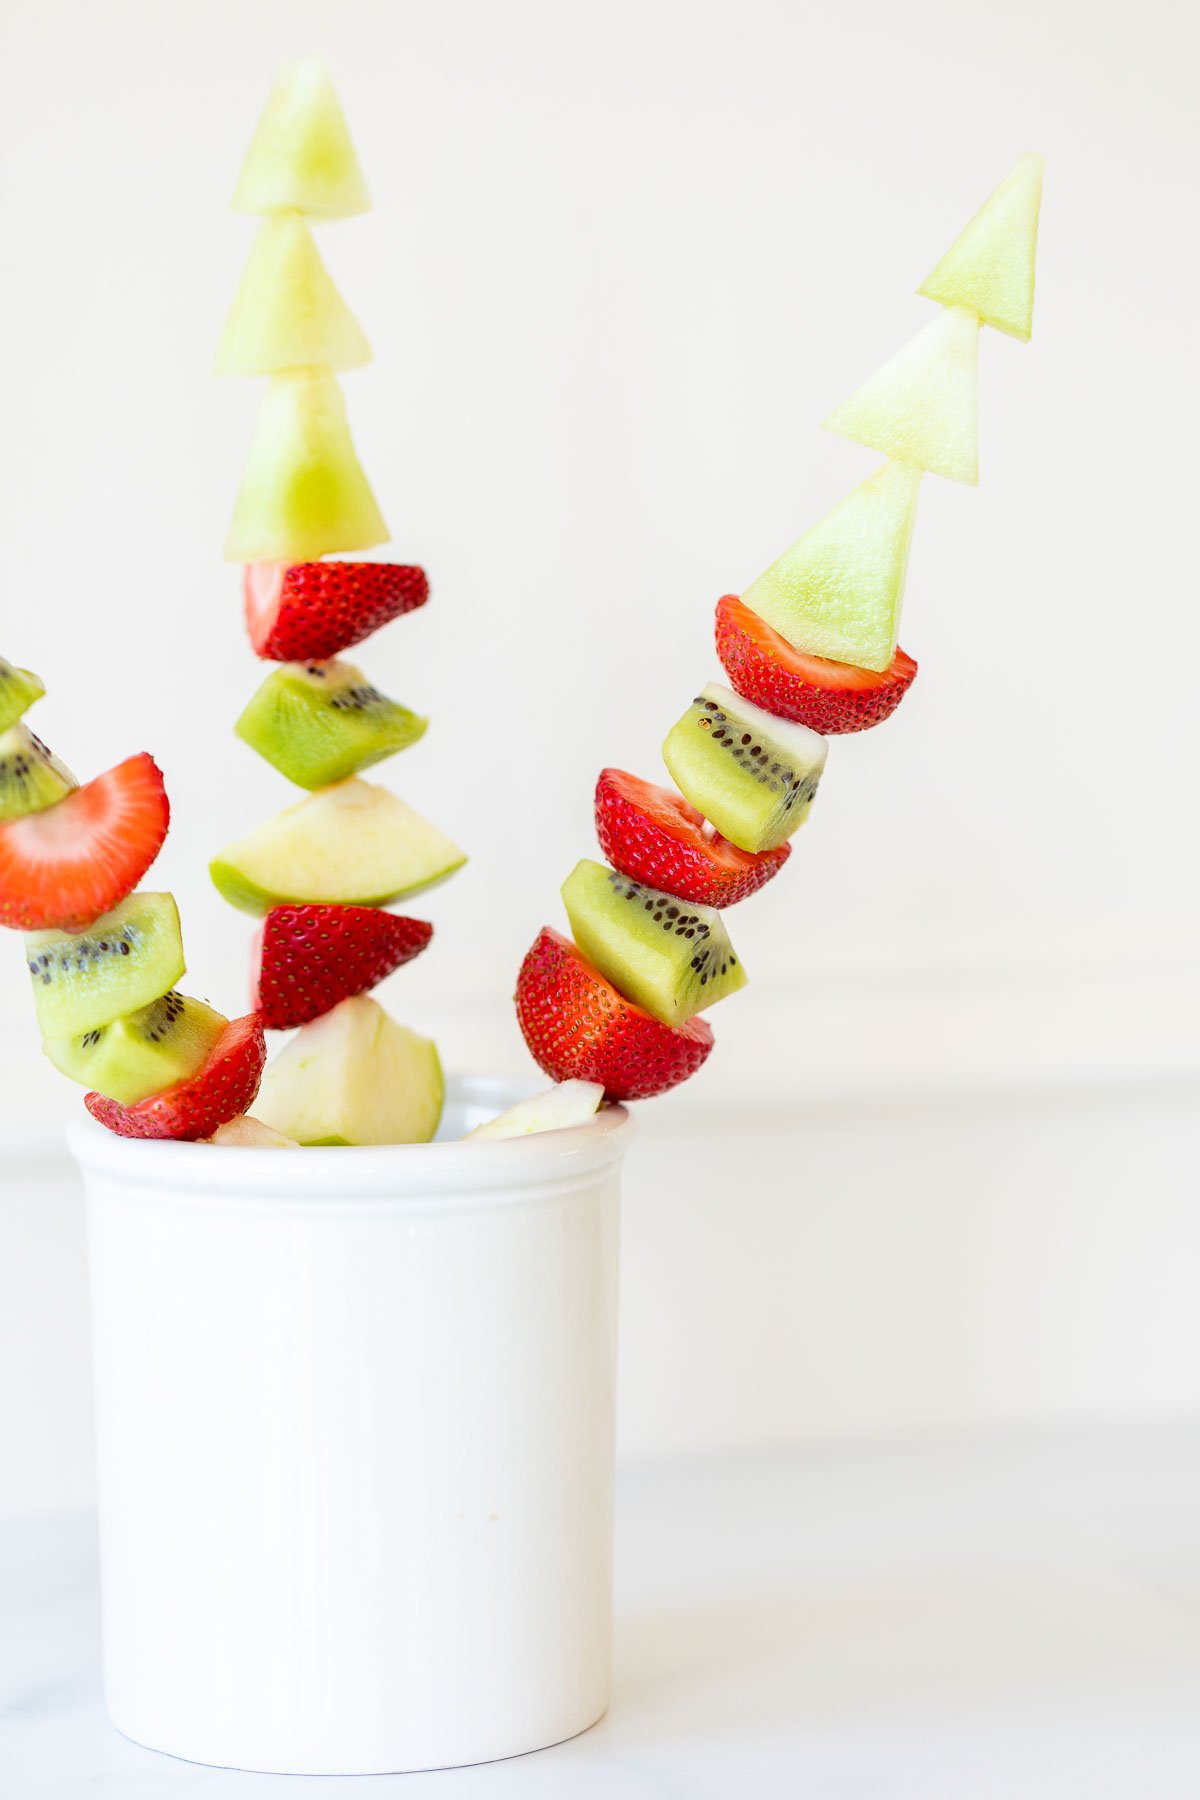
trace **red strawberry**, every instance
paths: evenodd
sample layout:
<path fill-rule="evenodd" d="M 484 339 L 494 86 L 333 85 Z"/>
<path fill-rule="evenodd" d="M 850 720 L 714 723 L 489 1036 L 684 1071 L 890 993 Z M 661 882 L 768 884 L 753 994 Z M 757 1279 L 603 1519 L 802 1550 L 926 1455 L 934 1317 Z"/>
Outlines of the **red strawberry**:
<path fill-rule="evenodd" d="M 702 815 L 680 795 L 617 769 L 602 770 L 595 792 L 595 821 L 600 845 L 608 862 L 623 875 L 691 902 L 719 907 L 728 906 L 760 889 L 783 865 L 790 853 L 790 843 L 758 854 L 747 853 L 708 829 Z"/>
<path fill-rule="evenodd" d="M 208 1137 L 226 1121 L 248 1110 L 257 1094 L 266 1058 L 262 1021 L 255 1013 L 228 1023 L 198 1074 L 128 1108 L 95 1092 L 86 1093 L 85 1104 L 93 1117 L 119 1136 L 143 1139 L 194 1139 Z"/>
<path fill-rule="evenodd" d="M 169 827 L 169 805 L 161 773 L 148 753 L 133 756 L 45 810 L 0 825 L 0 925 L 26 930 L 51 929 L 79 930 L 118 904 L 137 884 L 157 855 Z"/>
<path fill-rule="evenodd" d="M 573 943 L 549 927 L 543 929 L 522 963 L 515 998 L 519 1023 L 530 1052 L 543 1071 L 557 1081 L 575 1078 L 604 1083 L 606 1097 L 613 1100 L 644 1099 L 666 1091 L 697 1071 L 712 1049 L 713 1035 L 708 1023 L 696 1016 L 677 1029 L 666 1026 L 629 1001 L 583 958 Z"/>
<path fill-rule="evenodd" d="M 302 661 L 330 659 L 401 615 L 422 606 L 429 597 L 429 584 L 423 569 L 411 565 L 333 560 L 288 565 L 269 563 L 247 564 L 243 580 L 246 626 L 255 651 L 261 658 L 280 661 Z"/>
<path fill-rule="evenodd" d="M 252 967 L 253 998 L 266 1028 L 283 1030 L 298 1027 L 326 1013 L 346 998 L 367 992 L 429 945 L 433 932 L 432 924 L 369 907 L 286 903 L 267 913 Z"/>
<path fill-rule="evenodd" d="M 917 664 L 898 647 L 889 668 L 881 673 L 806 654 L 793 646 L 734 595 L 722 597 L 716 609 L 716 648 L 733 687 L 746 699 L 790 721 L 802 724 L 826 736 L 863 730 L 882 721 L 894 711 L 917 673 Z"/>

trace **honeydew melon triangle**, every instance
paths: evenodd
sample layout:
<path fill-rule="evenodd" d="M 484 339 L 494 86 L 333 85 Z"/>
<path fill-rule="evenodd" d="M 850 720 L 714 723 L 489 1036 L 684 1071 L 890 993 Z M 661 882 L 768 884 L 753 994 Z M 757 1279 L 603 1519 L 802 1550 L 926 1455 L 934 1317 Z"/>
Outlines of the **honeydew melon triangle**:
<path fill-rule="evenodd" d="M 946 306 L 965 306 L 977 313 L 984 322 L 1025 342 L 1032 334 L 1038 227 L 1045 159 L 1028 152 L 993 193 L 921 285 L 918 292 Z"/>
<path fill-rule="evenodd" d="M 886 670 L 893 657 L 922 470 L 910 463 L 893 459 L 862 483 L 797 541 L 743 593 L 743 602 L 801 651 L 877 671 Z"/>
<path fill-rule="evenodd" d="M 253 214 L 268 214 L 290 209 L 326 219 L 344 218 L 367 211 L 371 202 L 329 70 L 320 58 L 311 58 L 284 67 L 278 75 L 244 161 L 232 203 L 233 210 Z"/>
<path fill-rule="evenodd" d="M 209 867 L 217 889 L 234 906 L 259 916 L 285 902 L 382 906 L 444 880 L 467 861 L 465 854 L 455 843 L 389 791 L 355 778 L 316 792 L 221 851 Z"/>
<path fill-rule="evenodd" d="M 214 373 L 225 376 L 260 376 L 308 365 L 324 365 L 339 371 L 362 366 L 371 360 L 371 350 L 364 333 L 335 286 L 301 215 L 290 211 L 264 221 L 256 237 L 218 347 Z"/>
<path fill-rule="evenodd" d="M 254 440 L 240 486 L 225 549 L 225 559 L 247 563 L 312 561 L 330 552 L 363 549 L 386 541 L 389 533 L 354 450 L 341 389 L 328 369 L 297 369 L 272 377 L 261 405 Z"/>
<path fill-rule="evenodd" d="M 977 403 L 979 317 L 964 307 L 948 307 L 824 421 L 826 429 L 953 480 L 973 484 L 978 481 Z"/>

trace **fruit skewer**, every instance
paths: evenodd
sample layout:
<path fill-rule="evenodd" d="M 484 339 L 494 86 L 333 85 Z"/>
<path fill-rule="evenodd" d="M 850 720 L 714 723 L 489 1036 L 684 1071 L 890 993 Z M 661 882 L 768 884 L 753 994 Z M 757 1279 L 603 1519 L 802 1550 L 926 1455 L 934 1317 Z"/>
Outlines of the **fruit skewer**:
<path fill-rule="evenodd" d="M 234 1021 L 175 990 L 185 971 L 179 912 L 171 894 L 134 891 L 157 856 L 167 834 L 170 812 L 162 775 L 151 756 L 139 753 L 83 786 L 28 728 L 24 714 L 45 693 L 41 679 L 0 659 L 0 924 L 25 932 L 25 953 L 45 1055 L 64 1075 L 90 1089 L 84 1101 L 95 1118 L 119 1135 L 150 1138 L 207 1136 L 252 1104 L 266 1057 L 263 1032 L 256 1013 Z"/>
<path fill-rule="evenodd" d="M 220 852 L 210 864 L 212 879 L 228 902 L 263 919 L 254 954 L 254 1000 L 266 1028 L 299 1032 L 268 1068 L 255 1110 L 257 1118 L 303 1145 L 427 1141 L 437 1129 L 444 1095 L 435 1044 L 393 1021 L 369 995 L 372 988 L 429 945 L 430 924 L 383 910 L 451 876 L 466 859 L 456 844 L 385 788 L 361 779 L 363 771 L 420 741 L 428 721 L 380 693 L 344 652 L 428 598 L 426 574 L 417 566 L 337 558 L 385 543 L 390 535 L 353 446 L 338 376 L 371 360 L 370 346 L 322 262 L 309 225 L 358 215 L 369 208 L 367 191 L 337 94 L 324 64 L 315 58 L 283 69 L 260 119 L 237 184 L 232 207 L 262 221 L 217 351 L 216 373 L 268 379 L 225 548 L 226 559 L 242 563 L 246 629 L 257 656 L 274 664 L 236 723 L 237 734 L 307 797 Z"/>
<path fill-rule="evenodd" d="M 596 830 L 608 866 L 584 859 L 561 889 L 575 941 L 545 926 L 521 964 L 515 998 L 519 1024 L 534 1061 L 555 1079 L 601 1082 L 609 1100 L 644 1098 L 667 1091 L 697 1071 L 712 1050 L 713 1032 L 700 1013 L 744 984 L 745 976 L 717 908 L 745 899 L 780 872 L 789 855 L 791 837 L 806 818 L 824 767 L 827 736 L 873 728 L 892 714 L 912 684 L 918 667 L 896 641 L 921 475 L 977 483 L 977 347 L 983 324 L 1027 342 L 1031 334 L 1043 159 L 1027 154 L 982 207 L 918 290 L 942 308 L 922 331 L 825 421 L 826 427 L 884 455 L 886 462 L 796 542 L 741 595 L 725 595 L 716 610 L 716 651 L 731 685 L 707 686 L 667 734 L 662 753 L 678 793 L 610 767 L 601 772 L 595 795 Z"/>

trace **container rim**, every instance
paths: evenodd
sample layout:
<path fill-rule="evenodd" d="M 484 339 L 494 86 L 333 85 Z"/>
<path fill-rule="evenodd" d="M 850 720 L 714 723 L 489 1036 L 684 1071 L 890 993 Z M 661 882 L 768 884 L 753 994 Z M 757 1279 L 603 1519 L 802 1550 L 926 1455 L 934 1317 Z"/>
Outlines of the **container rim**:
<path fill-rule="evenodd" d="M 357 1147 L 311 1147 L 298 1154 L 188 1142 L 135 1140 L 116 1136 L 87 1116 L 67 1126 L 67 1146 L 83 1170 L 116 1181 L 124 1188 L 145 1188 L 160 1196 L 195 1194 L 284 1202 L 311 1200 L 387 1201 L 397 1206 L 419 1205 L 435 1194 L 472 1199 L 488 1193 L 500 1200 L 534 1188 L 571 1186 L 575 1180 L 617 1161 L 624 1154 L 634 1127 L 626 1106 L 611 1103 L 586 1124 L 509 1139 L 450 1140 L 421 1144 Z M 538 1084 L 495 1076 L 469 1074 L 447 1077 L 446 1108 L 473 1108 L 494 1113 L 537 1090 Z"/>

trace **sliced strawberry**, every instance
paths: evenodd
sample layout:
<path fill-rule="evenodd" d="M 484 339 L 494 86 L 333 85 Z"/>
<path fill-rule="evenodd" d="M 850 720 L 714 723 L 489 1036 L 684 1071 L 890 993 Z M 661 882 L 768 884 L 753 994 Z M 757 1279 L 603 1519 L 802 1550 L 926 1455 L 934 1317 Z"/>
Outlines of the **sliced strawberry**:
<path fill-rule="evenodd" d="M 607 1099 L 617 1100 L 648 1098 L 666 1091 L 699 1070 L 712 1048 L 713 1035 L 708 1023 L 695 1016 L 677 1029 L 666 1026 L 628 1000 L 585 960 L 573 943 L 549 927 L 543 929 L 521 965 L 515 998 L 519 1023 L 530 1052 L 543 1071 L 557 1081 L 577 1079 L 603 1083 Z"/>
<path fill-rule="evenodd" d="M 56 929 L 79 930 L 118 904 L 136 885 L 156 857 L 169 827 L 169 805 L 161 773 L 148 753 L 133 756 L 46 810 L 0 825 L 0 924 L 24 930 Z"/>
<path fill-rule="evenodd" d="M 716 609 L 716 647 L 733 687 L 744 698 L 785 719 L 807 726 L 825 736 L 864 730 L 884 720 L 895 710 L 917 673 L 917 663 L 898 648 L 887 671 L 877 672 L 806 654 L 789 643 L 736 596 L 722 597 Z"/>
<path fill-rule="evenodd" d="M 288 903 L 274 908 L 266 915 L 252 970 L 253 1001 L 260 1008 L 265 1028 L 282 1030 L 298 1027 L 326 1013 L 343 1000 L 367 992 L 426 947 L 434 934 L 432 924 L 370 907 Z"/>
<path fill-rule="evenodd" d="M 228 1120 L 247 1111 L 257 1094 L 267 1056 L 261 1018 L 255 1013 L 228 1023 L 198 1074 L 128 1108 L 93 1091 L 85 1094 L 85 1103 L 93 1118 L 119 1136 L 143 1139 L 195 1139 L 208 1137 Z"/>
<path fill-rule="evenodd" d="M 247 564 L 243 580 L 246 626 L 255 651 L 261 658 L 279 661 L 307 661 L 330 659 L 401 615 L 422 606 L 429 597 L 429 584 L 423 568 L 408 565 L 332 560 L 289 565 L 269 563 Z"/>
<path fill-rule="evenodd" d="M 612 767 L 602 771 L 595 791 L 595 822 L 600 845 L 608 862 L 623 875 L 693 903 L 723 908 L 757 891 L 784 865 L 790 853 L 790 843 L 756 854 L 745 852 L 708 828 L 701 813 L 680 795 Z"/>

